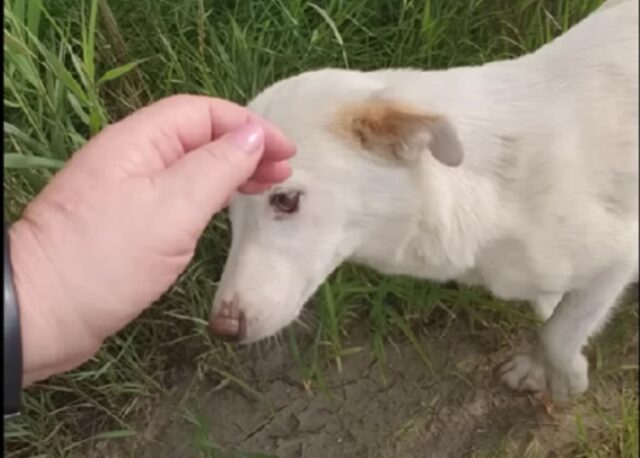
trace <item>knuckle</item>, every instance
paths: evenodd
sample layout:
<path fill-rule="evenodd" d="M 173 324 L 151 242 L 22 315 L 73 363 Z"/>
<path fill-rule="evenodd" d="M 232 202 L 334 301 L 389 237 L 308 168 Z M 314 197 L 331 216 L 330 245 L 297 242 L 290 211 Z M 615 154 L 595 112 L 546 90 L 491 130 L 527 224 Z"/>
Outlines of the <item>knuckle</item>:
<path fill-rule="evenodd" d="M 186 104 L 192 102 L 199 97 L 189 94 L 175 94 L 177 95 L 172 95 L 162 100 L 161 103 L 169 105 L 172 104 Z"/>
<path fill-rule="evenodd" d="M 229 146 L 220 142 L 215 142 L 204 147 L 205 151 L 217 166 L 232 169 L 238 168 L 239 164 L 238 157 L 240 152 Z"/>

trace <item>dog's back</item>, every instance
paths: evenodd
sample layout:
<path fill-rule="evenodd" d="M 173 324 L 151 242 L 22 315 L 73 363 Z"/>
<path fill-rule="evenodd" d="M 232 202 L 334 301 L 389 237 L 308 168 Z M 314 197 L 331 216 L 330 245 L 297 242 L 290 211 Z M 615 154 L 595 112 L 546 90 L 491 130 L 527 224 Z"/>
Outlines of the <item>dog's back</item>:
<path fill-rule="evenodd" d="M 637 239 L 638 207 L 638 2 L 634 0 L 612 0 L 562 37 L 531 56 L 545 65 L 544 86 L 545 97 L 552 105 L 546 122 L 556 138 L 547 143 L 548 153 L 538 151 L 546 160 L 556 163 L 554 179 L 564 182 L 549 199 L 548 205 L 578 222 L 573 229 L 577 230 L 580 224 L 600 227 L 604 232 L 621 223 L 615 230 L 620 237 L 622 230 Z M 597 240 L 605 241 L 604 233 L 600 233 L 597 238 L 586 242 L 590 245 L 581 248 L 598 252 Z M 529 178 L 537 181 L 545 177 L 544 173 L 538 173 Z M 584 226 L 580 232 L 589 232 Z"/>
<path fill-rule="evenodd" d="M 522 173 L 513 183 L 514 201 L 513 228 L 522 240 L 526 240 L 531 258 L 531 273 L 547 277 L 540 282 L 549 285 L 564 283 L 569 289 L 583 287 L 602 271 L 620 264 L 638 264 L 638 2 L 634 0 L 614 1 L 608 3 L 558 39 L 523 60 L 532 71 L 530 101 L 537 100 L 530 107 L 539 109 L 522 115 L 522 127 L 531 129 L 522 136 L 523 148 L 518 152 Z"/>
<path fill-rule="evenodd" d="M 626 2 L 632 2 L 636 0 L 606 0 L 601 6 L 598 10 L 598 11 L 602 11 L 609 8 L 613 7 Z"/>

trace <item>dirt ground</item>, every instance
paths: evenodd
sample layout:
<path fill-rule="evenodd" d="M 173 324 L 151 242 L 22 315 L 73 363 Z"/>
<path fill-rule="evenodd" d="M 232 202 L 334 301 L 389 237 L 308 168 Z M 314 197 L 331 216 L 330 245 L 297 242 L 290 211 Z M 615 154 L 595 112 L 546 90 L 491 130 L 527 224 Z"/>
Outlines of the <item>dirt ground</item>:
<path fill-rule="evenodd" d="M 498 382 L 494 369 L 517 349 L 526 348 L 533 340 L 534 330 L 521 330 L 507 337 L 498 327 L 472 332 L 465 320 L 453 319 L 427 327 L 419 337 L 430 358 L 431 371 L 410 343 L 401 341 L 387 345 L 386 385 L 381 379 L 380 365 L 370 352 L 369 339 L 363 329 L 353 331 L 347 345 L 364 348 L 361 352 L 343 358 L 341 374 L 335 367 L 325 370 L 327 389 L 325 393 L 306 390 L 297 365 L 286 345 L 242 350 L 238 356 L 239 366 L 234 372 L 262 395 L 257 397 L 233 382 L 221 383 L 186 373 L 171 395 L 154 409 L 144 428 L 146 440 L 140 442 L 131 456 L 161 458 L 214 456 L 218 457 L 273 456 L 281 458 L 358 457 L 384 458 L 496 456 L 498 449 L 503 456 L 565 456 L 571 442 L 575 440 L 575 412 L 581 411 L 586 424 L 599 419 L 589 419 L 589 410 L 580 407 L 596 398 L 599 406 L 611 410 L 616 408 L 616 387 L 592 381 L 590 392 L 571 406 L 552 406 L 541 399 L 512 393 Z M 637 364 L 638 352 L 637 328 L 617 357 L 620 363 Z M 185 418 L 185 406 L 207 420 L 201 430 Z M 204 433 L 205 441 L 215 441 L 216 453 L 202 454 L 203 446 L 195 446 Z M 99 446 L 94 451 L 95 456 L 116 456 Z"/>

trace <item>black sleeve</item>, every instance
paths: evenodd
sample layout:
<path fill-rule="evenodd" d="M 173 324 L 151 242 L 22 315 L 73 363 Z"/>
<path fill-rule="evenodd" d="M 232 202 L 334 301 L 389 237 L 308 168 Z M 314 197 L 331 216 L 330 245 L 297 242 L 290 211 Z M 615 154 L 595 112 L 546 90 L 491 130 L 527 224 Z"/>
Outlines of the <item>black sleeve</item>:
<path fill-rule="evenodd" d="M 4 227 L 5 231 L 4 236 L 4 340 L 4 371 L 3 375 L 4 395 L 4 419 L 19 415 L 22 384 L 22 343 L 20 329 L 19 308 L 15 291 L 12 273 L 12 267 L 10 259 L 8 227 L 5 221 Z"/>

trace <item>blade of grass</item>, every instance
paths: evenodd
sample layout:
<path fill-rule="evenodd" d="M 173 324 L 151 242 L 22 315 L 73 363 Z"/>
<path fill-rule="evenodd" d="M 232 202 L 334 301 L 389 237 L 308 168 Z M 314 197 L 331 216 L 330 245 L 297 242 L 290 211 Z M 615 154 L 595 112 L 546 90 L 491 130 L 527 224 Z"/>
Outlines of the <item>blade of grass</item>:
<path fill-rule="evenodd" d="M 16 153 L 6 153 L 3 155 L 4 161 L 4 169 L 23 169 L 44 168 L 59 169 L 63 167 L 65 163 L 62 161 L 46 157 L 32 156 Z"/>

